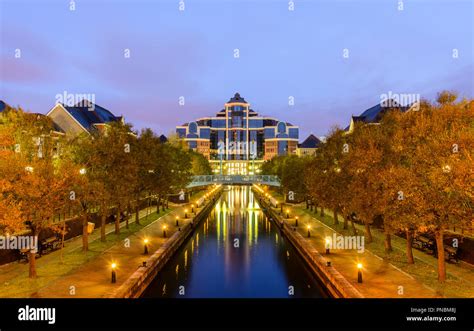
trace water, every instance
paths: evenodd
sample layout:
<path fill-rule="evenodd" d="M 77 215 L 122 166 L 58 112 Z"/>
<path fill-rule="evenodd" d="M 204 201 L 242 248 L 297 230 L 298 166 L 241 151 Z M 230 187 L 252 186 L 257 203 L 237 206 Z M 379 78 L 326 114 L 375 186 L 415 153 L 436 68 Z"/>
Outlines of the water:
<path fill-rule="evenodd" d="M 321 287 L 287 240 L 281 236 L 275 225 L 269 221 L 260 208 L 249 186 L 229 186 L 217 202 L 207 219 L 203 221 L 190 239 L 167 264 L 145 292 L 143 297 L 228 298 L 281 298 L 324 297 Z"/>

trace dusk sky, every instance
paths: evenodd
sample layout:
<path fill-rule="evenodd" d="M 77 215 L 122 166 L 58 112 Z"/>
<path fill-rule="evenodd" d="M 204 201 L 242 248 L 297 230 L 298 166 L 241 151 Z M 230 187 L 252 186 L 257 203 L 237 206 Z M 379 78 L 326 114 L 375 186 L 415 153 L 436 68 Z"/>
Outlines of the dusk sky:
<path fill-rule="evenodd" d="M 380 102 L 381 95 L 388 92 L 418 94 L 423 98 L 433 99 L 438 91 L 445 89 L 458 91 L 461 96 L 473 97 L 474 93 L 474 2 L 470 0 L 404 0 L 404 10 L 398 10 L 398 0 L 341 0 L 311 1 L 295 0 L 294 11 L 288 10 L 288 0 L 185 0 L 185 11 L 179 11 L 179 0 L 139 1 L 75 0 L 75 11 L 70 11 L 70 0 L 0 0 L 0 99 L 13 106 L 20 106 L 32 112 L 46 113 L 55 105 L 57 93 L 94 94 L 96 103 L 125 118 L 137 128 L 151 127 L 158 133 L 170 134 L 176 125 L 218 112 L 235 92 L 239 92 L 258 113 L 290 122 L 300 127 L 300 141 L 311 132 L 322 137 L 334 124 L 345 128 L 351 117 Z M 185 96 L 185 106 L 179 106 L 179 96 Z M 290 96 L 294 96 L 295 106 L 287 105 Z M 130 49 L 130 58 L 124 58 L 124 49 Z M 349 49 L 349 58 L 343 58 L 343 49 Z M 240 57 L 234 58 L 234 49 L 239 49 Z M 17 50 L 21 50 L 21 57 L 16 58 Z M 453 58 L 453 49 L 460 55 Z"/>

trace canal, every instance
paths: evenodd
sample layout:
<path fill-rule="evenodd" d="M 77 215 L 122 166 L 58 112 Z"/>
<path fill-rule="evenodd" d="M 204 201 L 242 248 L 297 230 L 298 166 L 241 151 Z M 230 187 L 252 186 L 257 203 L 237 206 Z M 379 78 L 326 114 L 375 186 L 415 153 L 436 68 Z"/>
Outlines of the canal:
<path fill-rule="evenodd" d="M 326 297 L 321 286 L 291 245 L 280 233 L 276 226 L 262 212 L 250 187 L 246 186 L 227 186 L 206 220 L 202 221 L 192 236 L 166 265 L 145 291 L 142 297 L 215 298 L 289 298 Z"/>

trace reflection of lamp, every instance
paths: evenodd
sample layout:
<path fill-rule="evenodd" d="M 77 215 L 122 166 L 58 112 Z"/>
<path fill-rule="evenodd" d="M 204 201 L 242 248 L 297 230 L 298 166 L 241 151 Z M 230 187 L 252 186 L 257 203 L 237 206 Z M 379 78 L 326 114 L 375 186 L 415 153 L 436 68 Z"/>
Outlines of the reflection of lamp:
<path fill-rule="evenodd" d="M 361 263 L 359 263 L 357 264 L 358 274 L 358 283 L 362 283 L 363 282 L 362 279 L 362 267 L 363 267 Z"/>
<path fill-rule="evenodd" d="M 111 274 L 111 283 L 116 283 L 116 270 L 115 272 L 116 267 L 116 263 L 112 263 L 111 266 L 112 271 Z"/>

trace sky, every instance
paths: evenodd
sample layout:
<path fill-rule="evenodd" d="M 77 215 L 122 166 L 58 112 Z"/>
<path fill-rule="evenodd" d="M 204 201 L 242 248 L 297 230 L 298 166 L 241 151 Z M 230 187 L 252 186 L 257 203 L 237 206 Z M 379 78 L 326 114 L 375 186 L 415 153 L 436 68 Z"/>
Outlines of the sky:
<path fill-rule="evenodd" d="M 381 101 L 381 96 L 388 93 L 417 95 L 432 101 L 440 90 L 455 90 L 462 96 L 472 98 L 474 94 L 474 0 L 400 0 L 354 0 L 293 0 L 293 8 L 290 0 L 184 0 L 184 11 L 179 0 L 77 0 L 0 0 L 0 100 L 32 112 L 47 113 L 56 103 L 58 94 L 92 94 L 97 104 L 123 117 L 137 129 L 149 127 L 159 134 L 169 134 L 178 125 L 201 117 L 215 115 L 237 91 L 251 104 L 251 108 L 262 115 L 272 116 L 300 127 L 300 141 L 311 133 L 324 137 L 333 126 L 346 127 L 352 115 L 358 115 Z M 180 97 L 184 97 L 184 105 L 180 104 Z"/>

